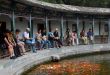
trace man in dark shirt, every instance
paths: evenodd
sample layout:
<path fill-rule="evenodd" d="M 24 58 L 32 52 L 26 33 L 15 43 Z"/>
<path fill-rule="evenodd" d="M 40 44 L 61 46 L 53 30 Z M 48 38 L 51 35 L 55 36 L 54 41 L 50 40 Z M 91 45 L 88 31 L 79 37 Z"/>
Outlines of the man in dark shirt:
<path fill-rule="evenodd" d="M 44 29 L 42 33 L 42 36 L 46 36 L 46 30 Z"/>
<path fill-rule="evenodd" d="M 54 37 L 59 37 L 58 29 L 56 28 L 55 32 L 54 33 Z"/>
<path fill-rule="evenodd" d="M 63 45 L 61 41 L 60 40 L 58 30 L 58 29 L 57 27 L 54 33 L 54 39 L 56 43 L 57 41 L 56 47 L 58 45 L 59 48 Z"/>

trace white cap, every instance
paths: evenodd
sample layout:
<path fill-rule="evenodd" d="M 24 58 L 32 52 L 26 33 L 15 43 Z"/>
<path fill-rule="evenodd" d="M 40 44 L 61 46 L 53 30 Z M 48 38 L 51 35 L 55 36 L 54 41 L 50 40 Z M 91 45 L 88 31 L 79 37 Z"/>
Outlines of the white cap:
<path fill-rule="evenodd" d="M 27 31 L 30 31 L 30 28 L 26 28 Z"/>
<path fill-rule="evenodd" d="M 58 28 L 54 29 L 57 31 L 58 31 Z"/>

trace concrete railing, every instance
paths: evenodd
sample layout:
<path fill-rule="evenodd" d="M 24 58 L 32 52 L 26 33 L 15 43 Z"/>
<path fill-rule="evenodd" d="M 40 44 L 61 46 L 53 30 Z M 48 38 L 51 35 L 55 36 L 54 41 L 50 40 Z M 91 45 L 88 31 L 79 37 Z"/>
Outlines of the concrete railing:
<path fill-rule="evenodd" d="M 51 56 L 56 55 L 58 55 L 60 57 L 66 57 L 72 55 L 84 54 L 97 52 L 108 51 L 110 50 L 110 44 L 97 44 L 93 45 L 86 45 L 74 46 L 68 47 L 70 46 L 66 47 L 63 47 L 59 49 L 56 48 L 52 49 L 39 51 L 36 53 L 28 53 L 28 54 L 23 56 L 23 57 L 18 58 L 14 60 L 13 60 L 12 64 L 11 64 L 8 66 L 0 70 L 0 74 L 3 75 L 19 75 L 23 72 L 29 69 L 34 65 L 36 65 L 42 63 L 46 61 L 51 60 Z"/>

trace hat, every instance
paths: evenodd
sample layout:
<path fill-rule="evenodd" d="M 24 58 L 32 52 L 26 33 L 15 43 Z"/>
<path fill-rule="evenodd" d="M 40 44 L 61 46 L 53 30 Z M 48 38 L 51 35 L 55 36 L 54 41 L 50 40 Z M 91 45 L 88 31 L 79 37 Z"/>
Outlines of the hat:
<path fill-rule="evenodd" d="M 54 29 L 57 31 L 58 29 L 59 28 Z"/>
<path fill-rule="evenodd" d="M 30 31 L 30 28 L 26 28 L 27 31 Z"/>

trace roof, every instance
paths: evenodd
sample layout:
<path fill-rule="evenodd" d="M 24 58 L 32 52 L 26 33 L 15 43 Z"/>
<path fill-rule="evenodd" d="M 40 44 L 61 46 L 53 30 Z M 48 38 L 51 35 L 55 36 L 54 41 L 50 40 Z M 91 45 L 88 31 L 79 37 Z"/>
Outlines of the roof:
<path fill-rule="evenodd" d="M 76 6 L 61 4 L 57 4 L 49 3 L 41 1 L 35 0 L 15 0 L 18 1 L 32 6 L 46 8 L 44 9 L 54 10 L 62 12 L 66 12 L 70 11 L 68 12 L 82 13 L 96 14 L 105 14 L 103 15 L 107 14 L 110 14 L 110 9 L 108 8 L 100 8 L 96 7 L 98 8 L 94 7 L 88 7 Z"/>

